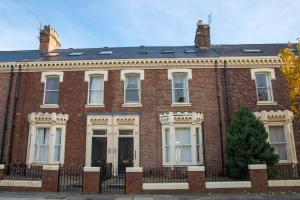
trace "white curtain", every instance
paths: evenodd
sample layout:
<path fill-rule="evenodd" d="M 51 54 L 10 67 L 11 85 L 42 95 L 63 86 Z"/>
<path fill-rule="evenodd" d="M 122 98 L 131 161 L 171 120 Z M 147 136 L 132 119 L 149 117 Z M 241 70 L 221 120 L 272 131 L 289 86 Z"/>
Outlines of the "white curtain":
<path fill-rule="evenodd" d="M 61 132 L 62 132 L 61 128 L 56 128 L 55 142 L 54 153 L 54 161 L 60 161 L 61 147 L 61 139 L 62 135 Z"/>
<path fill-rule="evenodd" d="M 48 128 L 39 128 L 37 129 L 36 142 L 36 148 L 35 161 L 41 162 L 45 162 L 48 161 L 49 149 L 50 130 L 49 128 Z"/>
<path fill-rule="evenodd" d="M 176 142 L 175 151 L 176 163 L 179 163 L 192 162 L 191 149 L 191 139 L 190 128 L 176 128 L 175 130 L 175 134 Z"/>
<path fill-rule="evenodd" d="M 275 154 L 276 152 L 279 156 L 279 159 L 282 160 L 287 160 L 287 155 L 286 142 L 284 128 L 283 126 L 269 126 L 270 143 L 273 148 L 274 146 Z"/>
<path fill-rule="evenodd" d="M 90 104 L 103 104 L 103 99 L 104 81 L 103 76 L 91 76 L 90 79 L 90 86 L 89 90 L 90 94 L 89 101 Z"/>

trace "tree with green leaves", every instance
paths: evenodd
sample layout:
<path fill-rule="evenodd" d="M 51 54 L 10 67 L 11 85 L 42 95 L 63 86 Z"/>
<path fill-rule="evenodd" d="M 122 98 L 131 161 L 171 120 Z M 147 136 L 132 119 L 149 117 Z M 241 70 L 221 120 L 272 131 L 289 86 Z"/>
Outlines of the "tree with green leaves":
<path fill-rule="evenodd" d="M 249 164 L 266 164 L 271 167 L 275 165 L 278 161 L 278 155 L 274 153 L 274 150 L 267 141 L 268 135 L 262 122 L 251 112 L 245 107 L 241 107 L 236 113 L 229 127 L 226 140 L 227 140 L 226 146 L 227 162 L 228 171 L 230 176 L 236 176 L 241 173 L 246 172 Z"/>

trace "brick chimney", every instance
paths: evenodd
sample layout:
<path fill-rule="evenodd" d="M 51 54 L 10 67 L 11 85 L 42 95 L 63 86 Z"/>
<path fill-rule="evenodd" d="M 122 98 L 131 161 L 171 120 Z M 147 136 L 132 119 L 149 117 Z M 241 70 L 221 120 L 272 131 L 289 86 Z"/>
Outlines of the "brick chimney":
<path fill-rule="evenodd" d="M 199 20 L 197 24 L 197 28 L 194 42 L 197 47 L 202 48 L 209 48 L 211 47 L 210 38 L 210 29 L 209 25 L 205 24 L 204 24 L 202 20 Z"/>
<path fill-rule="evenodd" d="M 59 36 L 57 32 L 49 25 L 48 26 L 44 26 L 44 28 L 40 30 L 40 38 L 39 36 L 40 43 L 39 50 L 43 52 L 50 52 L 53 50 L 61 48 L 61 44 Z"/>

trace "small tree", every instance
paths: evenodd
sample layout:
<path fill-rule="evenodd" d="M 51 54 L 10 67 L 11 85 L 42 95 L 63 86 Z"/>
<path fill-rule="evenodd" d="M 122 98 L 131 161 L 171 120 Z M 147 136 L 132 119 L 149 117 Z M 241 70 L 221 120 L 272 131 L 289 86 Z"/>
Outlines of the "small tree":
<path fill-rule="evenodd" d="M 274 150 L 267 141 L 268 135 L 262 122 L 251 112 L 245 107 L 241 107 L 235 114 L 234 118 L 229 127 L 227 135 L 226 153 L 227 155 L 227 164 L 230 176 L 237 176 L 237 173 L 241 173 L 246 172 L 249 164 L 266 164 L 269 166 L 274 166 L 278 161 L 278 155 L 274 154 Z"/>

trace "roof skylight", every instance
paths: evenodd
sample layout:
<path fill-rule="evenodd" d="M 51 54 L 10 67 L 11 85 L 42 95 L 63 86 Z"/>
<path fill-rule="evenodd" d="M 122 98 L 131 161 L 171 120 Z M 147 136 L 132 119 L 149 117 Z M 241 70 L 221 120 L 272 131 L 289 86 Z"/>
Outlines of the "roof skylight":
<path fill-rule="evenodd" d="M 67 55 L 71 56 L 79 56 L 84 54 L 84 52 L 72 52 Z"/>
<path fill-rule="evenodd" d="M 142 50 L 137 53 L 142 54 L 148 54 L 150 52 L 146 51 L 142 51 Z"/>
<path fill-rule="evenodd" d="M 194 50 L 185 49 L 184 52 L 185 53 L 196 53 L 198 51 Z"/>
<path fill-rule="evenodd" d="M 104 50 L 102 51 L 101 51 L 97 54 L 102 55 L 112 55 L 113 51 L 109 50 Z"/>
<path fill-rule="evenodd" d="M 260 49 L 242 49 L 241 51 L 244 53 L 261 53 L 264 52 Z"/>
<path fill-rule="evenodd" d="M 175 51 L 173 50 L 162 50 L 161 53 L 164 54 L 168 54 L 175 53 Z"/>

